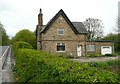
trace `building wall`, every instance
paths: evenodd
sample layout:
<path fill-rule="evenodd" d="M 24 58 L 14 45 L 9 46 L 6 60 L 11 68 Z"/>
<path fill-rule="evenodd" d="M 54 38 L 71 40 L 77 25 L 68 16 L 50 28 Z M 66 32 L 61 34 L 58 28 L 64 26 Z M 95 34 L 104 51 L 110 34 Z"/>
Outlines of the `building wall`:
<path fill-rule="evenodd" d="M 46 33 L 42 33 L 42 50 L 47 52 L 54 53 L 58 53 L 60 52 L 56 52 L 56 44 L 59 43 L 64 43 L 66 44 L 65 49 L 66 49 L 65 52 L 61 52 L 64 54 L 69 55 L 75 55 L 76 57 L 77 53 L 77 47 L 78 45 L 82 45 L 82 51 L 84 55 L 85 51 L 84 49 L 85 43 L 85 35 L 81 34 L 76 35 L 72 29 L 66 21 L 62 16 L 59 16 L 49 29 L 48 29 Z M 64 30 L 64 35 L 58 35 L 58 30 L 59 28 L 63 28 Z"/>
<path fill-rule="evenodd" d="M 87 52 L 88 55 L 88 53 L 92 53 L 101 54 L 101 46 L 111 46 L 112 47 L 112 51 L 114 54 L 114 43 L 110 42 L 88 42 L 85 44 L 90 45 L 88 44 L 93 45 L 95 45 L 95 51 L 93 52 L 94 51 L 89 52 L 91 51 Z"/>
<path fill-rule="evenodd" d="M 69 55 L 76 56 L 77 56 L 77 46 L 80 45 L 82 46 L 82 55 L 85 55 L 85 42 L 81 42 L 81 43 L 78 41 L 43 41 L 42 45 L 43 44 L 42 50 L 46 52 L 48 52 L 52 54 L 57 54 L 55 53 L 60 54 L 62 54 L 66 56 L 71 56 Z M 56 44 L 58 43 L 65 43 L 65 52 L 57 52 L 57 48 Z"/>
<path fill-rule="evenodd" d="M 48 52 L 52 54 L 63 54 L 65 56 L 71 56 L 69 55 L 77 56 L 77 47 L 79 44 L 82 48 L 82 56 L 85 56 L 85 45 L 91 44 L 95 45 L 95 51 L 93 52 L 87 52 L 87 54 L 90 53 L 94 53 L 101 54 L 101 46 L 112 46 L 112 50 L 114 53 L 114 47 L 112 42 L 85 42 L 85 35 L 83 34 L 78 34 L 76 35 L 72 29 L 66 21 L 62 16 L 59 16 L 47 31 L 46 33 L 42 33 L 42 39 L 41 37 L 42 45 L 42 49 L 43 51 Z M 65 43 L 65 52 L 57 52 L 56 47 L 57 47 L 56 44 L 59 43 Z M 59 28 L 63 28 L 64 30 L 64 35 L 58 35 L 58 30 Z"/>

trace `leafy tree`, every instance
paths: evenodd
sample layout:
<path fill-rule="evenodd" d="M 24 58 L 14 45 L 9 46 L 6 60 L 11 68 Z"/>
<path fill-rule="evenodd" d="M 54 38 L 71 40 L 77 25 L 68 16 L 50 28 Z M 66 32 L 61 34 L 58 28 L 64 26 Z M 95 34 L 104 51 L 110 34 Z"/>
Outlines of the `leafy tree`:
<path fill-rule="evenodd" d="M 90 18 L 88 18 L 88 20 L 87 18 L 85 22 L 83 22 L 85 27 L 88 32 L 87 39 L 90 40 L 101 39 L 99 38 L 103 37 L 103 27 L 104 29 L 102 21 L 98 19 Z"/>
<path fill-rule="evenodd" d="M 9 38 L 7 34 L 6 35 L 6 30 L 4 29 L 2 24 L 0 22 L 0 46 L 5 46 L 9 44 Z"/>
<path fill-rule="evenodd" d="M 20 31 L 14 36 L 16 37 L 12 38 L 12 43 L 19 41 L 22 41 L 27 42 L 32 45 L 32 48 L 33 46 L 36 50 L 36 38 L 35 33 L 30 31 L 26 29 Z"/>
<path fill-rule="evenodd" d="M 115 50 L 116 52 L 120 52 L 120 34 L 113 34 L 111 33 L 109 34 L 103 38 L 101 39 L 106 40 L 112 40 L 114 43 Z"/>

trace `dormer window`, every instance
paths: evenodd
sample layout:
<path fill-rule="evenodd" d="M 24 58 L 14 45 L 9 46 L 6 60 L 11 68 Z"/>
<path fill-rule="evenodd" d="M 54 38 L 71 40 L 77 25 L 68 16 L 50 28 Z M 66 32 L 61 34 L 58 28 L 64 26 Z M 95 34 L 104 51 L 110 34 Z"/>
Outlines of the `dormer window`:
<path fill-rule="evenodd" d="M 64 29 L 58 29 L 58 35 L 64 35 Z"/>

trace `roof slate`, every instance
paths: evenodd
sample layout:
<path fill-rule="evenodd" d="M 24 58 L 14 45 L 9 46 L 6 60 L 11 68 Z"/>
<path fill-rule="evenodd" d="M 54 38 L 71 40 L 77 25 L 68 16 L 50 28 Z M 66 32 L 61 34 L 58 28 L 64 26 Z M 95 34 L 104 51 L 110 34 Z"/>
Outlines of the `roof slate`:
<path fill-rule="evenodd" d="M 82 22 L 72 22 L 72 23 L 80 35 L 81 34 L 87 34 L 88 33 L 85 28 Z"/>

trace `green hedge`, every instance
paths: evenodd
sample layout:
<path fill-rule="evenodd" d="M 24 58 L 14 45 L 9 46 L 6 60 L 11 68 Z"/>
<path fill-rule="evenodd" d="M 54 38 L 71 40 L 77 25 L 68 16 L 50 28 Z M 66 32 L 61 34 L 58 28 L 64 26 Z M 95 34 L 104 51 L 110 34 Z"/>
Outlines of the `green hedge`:
<path fill-rule="evenodd" d="M 17 52 L 18 49 L 26 48 L 27 49 L 33 49 L 33 48 L 29 43 L 22 41 L 17 41 L 19 42 L 15 42 L 12 47 L 12 49 L 14 53 Z"/>
<path fill-rule="evenodd" d="M 82 82 L 118 82 L 118 78 L 117 74 L 115 74 L 111 72 L 107 71 L 103 71 L 101 72 L 95 68 L 93 67 L 89 67 L 88 64 L 83 64 L 71 61 L 65 58 L 60 57 L 56 56 L 53 56 L 44 52 L 30 49 L 19 49 L 16 54 L 16 64 L 14 68 L 14 72 L 16 79 L 17 82 L 75 82 L 73 83 Z"/>

